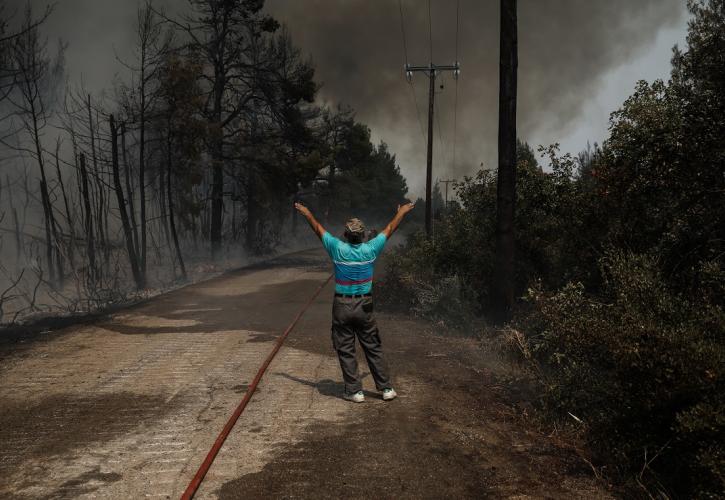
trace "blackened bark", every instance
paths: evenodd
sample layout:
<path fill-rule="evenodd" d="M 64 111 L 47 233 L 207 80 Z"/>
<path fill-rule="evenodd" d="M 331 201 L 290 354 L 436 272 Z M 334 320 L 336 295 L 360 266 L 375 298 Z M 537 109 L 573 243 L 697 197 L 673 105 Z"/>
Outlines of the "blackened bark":
<path fill-rule="evenodd" d="M 254 173 L 250 165 L 248 173 L 247 193 L 247 217 L 245 239 L 245 245 L 247 250 L 254 253 L 257 249 L 256 241 L 258 221 L 258 214 L 256 192 L 256 181 Z"/>
<path fill-rule="evenodd" d="M 121 149 L 124 167 L 125 179 L 127 196 L 127 200 L 129 208 L 129 216 L 132 229 L 133 243 L 136 255 L 140 255 L 139 249 L 138 230 L 134 205 L 134 198 L 131 179 L 132 174 L 131 169 L 127 159 L 127 152 L 125 136 L 126 130 L 125 123 L 122 123 L 120 128 L 121 140 Z"/>
<path fill-rule="evenodd" d="M 212 257 L 217 258 L 221 247 L 222 235 L 223 195 L 223 161 L 221 139 L 213 146 L 212 157 L 212 178 L 210 236 Z"/>
<path fill-rule="evenodd" d="M 48 262 L 49 278 L 51 285 L 55 287 L 57 284 L 55 264 L 54 260 L 55 256 L 54 251 L 54 235 L 56 236 L 55 240 L 57 243 L 57 233 L 55 234 L 55 226 L 51 204 L 47 184 L 42 148 L 40 141 L 40 133 L 38 125 L 38 116 L 34 102 L 30 102 L 30 111 L 33 127 L 33 137 L 41 178 L 40 183 L 41 199 L 44 211 L 46 242 L 46 253 Z M 62 274 L 62 268 L 58 272 Z"/>
<path fill-rule="evenodd" d="M 142 49 L 141 70 L 141 76 L 139 89 L 140 93 L 140 119 L 139 142 L 139 192 L 140 214 L 140 245 L 139 262 L 141 275 L 144 282 L 146 278 L 147 262 L 147 227 L 146 204 L 145 190 L 146 186 L 145 163 L 145 146 L 146 98 L 145 75 L 145 45 Z"/>
<path fill-rule="evenodd" d="M 85 217 L 85 227 L 87 247 L 87 254 L 89 262 L 89 270 L 88 275 L 89 285 L 95 285 L 96 275 L 95 244 L 94 239 L 91 202 L 89 192 L 88 178 L 85 159 L 85 154 L 80 154 L 80 167 L 82 191 L 81 193 L 83 198 Z"/>
<path fill-rule="evenodd" d="M 103 187 L 101 182 L 97 159 L 95 143 L 95 135 L 94 124 L 92 115 L 91 98 L 90 94 L 87 95 L 87 106 L 91 147 L 91 156 L 93 168 L 93 177 L 95 181 L 97 194 L 97 234 L 100 247 L 106 251 L 107 243 L 104 239 L 103 218 L 104 204 L 104 198 Z"/>
<path fill-rule="evenodd" d="M 16 261 L 19 263 L 24 254 L 21 235 L 20 224 L 17 210 L 13 207 L 12 207 L 14 227 L 15 236 L 16 252 Z"/>
<path fill-rule="evenodd" d="M 44 193 L 47 193 L 47 186 L 44 180 L 40 180 L 40 187 L 44 212 L 45 235 L 46 241 L 46 256 L 49 274 L 49 279 L 51 286 L 55 287 L 55 268 L 53 248 L 53 240 L 51 234 L 51 227 L 52 223 L 50 217 L 47 207 Z"/>
<path fill-rule="evenodd" d="M 55 157 L 56 171 L 63 200 L 68 224 L 69 234 L 68 257 L 70 261 L 70 265 L 73 270 L 75 267 L 75 261 L 74 257 L 75 249 L 75 225 L 63 179 L 62 173 L 60 168 L 59 159 L 59 152 L 60 142 L 56 144 Z"/>
<path fill-rule="evenodd" d="M 167 193 L 167 185 L 165 181 L 165 170 L 162 166 L 158 171 L 159 188 L 158 186 L 159 199 L 160 223 L 163 229 L 165 239 L 170 251 L 173 251 L 173 244 L 169 229 L 167 214 L 167 203 L 166 199 Z"/>
<path fill-rule="evenodd" d="M 168 210 L 169 224 L 176 254 L 178 260 L 182 278 L 184 280 L 188 279 L 183 258 L 180 248 L 174 217 L 174 208 L 172 190 L 172 151 L 171 153 L 172 144 L 170 140 L 167 143 L 167 192 Z"/>
<path fill-rule="evenodd" d="M 516 186 L 516 108 L 517 86 L 517 11 L 516 0 L 501 0 L 500 56 L 498 162 L 496 263 L 492 299 L 494 318 L 500 324 L 510 319 L 514 301 L 514 283 L 515 277 L 514 258 L 515 248 L 514 221 Z"/>
<path fill-rule="evenodd" d="M 110 118 L 111 143 L 112 147 L 112 172 L 117 201 L 126 243 L 127 251 L 132 271 L 137 289 L 142 289 L 144 284 L 140 274 L 137 256 L 134 248 L 132 231 L 128 215 L 126 209 L 126 204 L 120 178 L 118 151 L 118 131 L 112 114 Z"/>
<path fill-rule="evenodd" d="M 226 68 L 224 59 L 227 31 L 228 9 L 223 16 L 221 35 L 215 40 L 217 47 L 217 55 L 221 56 L 214 61 L 214 74 L 212 122 L 218 129 L 214 131 L 212 151 L 212 164 L 211 221 L 210 234 L 212 258 L 218 257 L 222 241 L 223 205 L 223 166 L 224 162 L 223 149 L 224 125 L 222 121 L 222 113 L 223 99 L 226 83 Z"/>

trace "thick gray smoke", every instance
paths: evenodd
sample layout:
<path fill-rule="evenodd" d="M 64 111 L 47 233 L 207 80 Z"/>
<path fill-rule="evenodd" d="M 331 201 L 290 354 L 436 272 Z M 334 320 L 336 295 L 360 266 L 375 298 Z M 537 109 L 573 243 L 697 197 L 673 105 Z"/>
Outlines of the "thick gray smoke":
<path fill-rule="evenodd" d="M 355 107 L 359 119 L 371 127 L 374 137 L 390 143 L 414 193 L 421 193 L 425 160 L 425 129 L 427 125 L 428 81 L 422 74 L 416 74 L 412 88 L 403 77 L 404 56 L 398 0 L 267 0 L 266 8 L 289 28 L 297 45 L 312 56 L 317 68 L 317 77 L 323 84 L 319 98 L 334 105 L 341 102 Z M 606 73 L 630 59 L 642 46 L 652 42 L 660 29 L 683 22 L 683 0 L 519 0 L 519 136 L 526 139 L 543 130 L 552 132 L 556 141 L 581 114 L 584 104 L 596 94 Z M 496 157 L 498 62 L 498 0 L 461 0 L 458 51 L 462 72 L 458 85 L 456 160 L 453 164 L 453 122 L 456 87 L 449 73 L 441 77 L 436 96 L 435 177 L 471 173 L 482 163 L 493 167 Z M 44 31 L 51 40 L 61 37 L 68 42 L 67 72 L 73 84 L 83 80 L 88 89 L 95 92 L 111 88 L 114 77 L 126 73 L 113 54 L 129 57 L 134 38 L 137 2 L 112 0 L 60 0 Z M 431 0 L 433 62 L 440 64 L 452 63 L 456 57 L 456 0 Z M 409 63 L 425 65 L 430 61 L 428 2 L 421 0 L 402 0 Z M 182 0 L 157 0 L 156 4 L 181 11 L 186 2 Z M 10 0 L 6 12 L 24 4 L 23 0 Z M 416 96 L 423 132 L 416 115 L 412 91 Z M 34 7 L 40 12 L 48 2 L 33 0 Z M 640 75 L 632 75 L 632 85 Z"/>
<path fill-rule="evenodd" d="M 682 21 L 684 3 L 680 0 L 519 0 L 518 5 L 519 17 L 519 83 L 518 124 L 520 137 L 527 139 L 538 130 L 562 130 L 581 113 L 583 104 L 598 90 L 602 78 L 610 69 L 626 61 L 643 45 L 653 41 L 659 29 Z M 336 2 L 328 0 L 268 0 L 267 7 L 277 18 L 288 25 L 296 42 L 312 55 L 318 70 L 318 78 L 324 83 L 320 97 L 331 102 L 347 102 L 357 110 L 359 118 L 370 125 L 375 136 L 389 143 L 395 152 L 412 189 L 419 193 L 424 182 L 425 148 L 410 87 L 403 76 L 404 55 L 398 0 L 351 0 Z M 453 166 L 453 119 L 456 88 L 449 73 L 442 77 L 443 89 L 438 88 L 436 111 L 439 115 L 434 143 L 436 176 L 459 175 L 473 172 L 483 161 L 489 167 L 496 159 L 498 88 L 498 1 L 460 0 L 458 56 L 463 70 L 458 85 L 456 162 Z M 431 7 L 433 42 L 433 63 L 451 64 L 456 58 L 456 0 L 432 0 Z M 421 0 L 402 0 L 409 63 L 424 65 L 430 61 L 428 3 Z M 420 73 L 413 79 L 423 128 L 427 127 L 428 80 Z M 632 75 L 632 86 L 640 76 Z"/>

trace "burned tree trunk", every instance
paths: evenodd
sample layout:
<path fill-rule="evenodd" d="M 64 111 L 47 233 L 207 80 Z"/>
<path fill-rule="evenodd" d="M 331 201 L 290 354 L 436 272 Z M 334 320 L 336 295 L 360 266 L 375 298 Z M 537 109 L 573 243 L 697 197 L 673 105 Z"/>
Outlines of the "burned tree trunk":
<path fill-rule="evenodd" d="M 96 227 L 99 246 L 103 251 L 103 264 L 108 265 L 109 259 L 110 246 L 107 236 L 107 228 L 104 224 L 104 219 L 107 224 L 105 205 L 106 205 L 104 189 L 104 185 L 99 167 L 95 143 L 96 139 L 94 126 L 94 122 L 92 116 L 91 97 L 89 93 L 87 100 L 87 106 L 91 149 L 93 170 L 93 178 L 95 182 L 97 197 L 96 196 L 97 206 L 97 222 Z"/>
<path fill-rule="evenodd" d="M 499 119 L 498 148 L 497 223 L 496 260 L 493 296 L 493 310 L 495 320 L 500 323 L 510 320 L 514 299 L 514 281 L 515 277 L 514 260 L 515 245 L 514 224 L 516 172 L 516 111 L 517 77 L 517 14 L 516 0 L 501 0 L 500 54 Z"/>
<path fill-rule="evenodd" d="M 219 137 L 213 139 L 214 143 L 212 146 L 212 175 L 211 208 L 210 235 L 212 257 L 217 258 L 221 247 L 222 234 L 223 196 L 223 146 L 222 142 L 223 130 L 218 130 Z M 216 89 L 219 85 L 215 86 L 215 98 L 214 111 L 215 123 L 221 124 L 221 102 L 224 88 L 222 83 L 221 88 Z"/>
<path fill-rule="evenodd" d="M 137 256 L 134 248 L 132 231 L 128 215 L 126 209 L 126 204 L 120 178 L 118 152 L 118 131 L 112 114 L 110 120 L 112 155 L 112 172 L 114 185 L 125 238 L 128 256 L 137 289 L 142 289 L 144 285 L 139 269 Z"/>
<path fill-rule="evenodd" d="M 53 247 L 51 232 L 51 226 L 52 224 L 43 193 L 47 193 L 47 188 L 45 181 L 41 180 L 40 185 L 41 195 L 43 199 L 42 201 L 44 213 L 44 225 L 46 249 L 46 256 L 49 274 L 49 280 L 52 286 L 55 286 L 55 271 Z"/>
<path fill-rule="evenodd" d="M 159 197 L 158 195 L 159 216 L 159 222 L 162 227 L 165 239 L 170 251 L 173 251 L 173 244 L 169 228 L 167 213 L 167 203 L 166 199 L 167 195 L 167 183 L 165 179 L 165 170 L 162 165 L 158 170 L 158 178 L 159 184 L 158 189 Z"/>
<path fill-rule="evenodd" d="M 174 209 L 172 189 L 172 144 L 170 140 L 167 140 L 167 190 L 168 212 L 169 224 L 174 247 L 179 264 L 182 279 L 187 280 L 187 275 L 182 253 L 180 248 L 174 216 Z M 169 135 L 170 133 L 170 126 L 169 128 Z"/>
<path fill-rule="evenodd" d="M 80 173 L 82 190 L 81 193 L 84 205 L 85 221 L 85 229 L 87 246 L 88 268 L 88 284 L 95 287 L 96 275 L 96 271 L 95 248 L 92 217 L 93 216 L 89 190 L 88 176 L 86 167 L 85 154 L 80 154 Z"/>
<path fill-rule="evenodd" d="M 54 243 L 53 235 L 57 244 L 57 234 L 55 234 L 55 224 L 53 216 L 52 205 L 50 199 L 43 157 L 42 147 L 40 143 L 40 137 L 34 104 L 31 102 L 31 115 L 33 126 L 33 137 L 36 150 L 38 164 L 41 176 L 40 185 L 41 199 L 44 211 L 46 242 L 46 251 L 48 263 L 49 276 L 49 280 L 53 287 L 57 285 L 57 278 L 54 260 L 55 256 Z M 62 269 L 58 269 L 58 273 L 62 274 Z"/>
<path fill-rule="evenodd" d="M 134 249 L 137 256 L 140 255 L 139 249 L 138 230 L 134 205 L 134 198 L 131 178 L 132 176 L 131 167 L 128 162 L 127 157 L 127 151 L 125 135 L 126 131 L 125 123 L 122 123 L 120 128 L 121 140 L 121 149 L 124 167 L 126 190 L 128 194 L 129 215 L 132 231 Z"/>
<path fill-rule="evenodd" d="M 140 87 L 141 100 L 140 107 L 139 151 L 139 170 L 138 174 L 139 190 L 140 218 L 140 249 L 139 260 L 141 273 L 145 277 L 147 265 L 147 229 L 146 196 L 145 192 L 146 184 L 145 159 L 145 123 L 146 119 L 145 110 L 146 104 L 145 85 L 143 84 Z M 143 82 L 145 77 L 144 71 L 145 69 L 142 65 L 141 80 Z"/>
<path fill-rule="evenodd" d="M 9 198 L 9 207 L 11 212 L 13 216 L 14 234 L 15 238 L 16 256 L 16 263 L 20 263 L 23 256 L 23 247 L 21 241 L 21 235 L 20 226 L 17 209 L 15 208 L 13 200 L 13 190 L 9 188 L 8 192 Z M 6 176 L 6 184 L 10 186 L 9 176 Z"/>
<path fill-rule="evenodd" d="M 255 175 L 251 164 L 248 168 L 247 195 L 247 217 L 245 239 L 245 246 L 249 252 L 256 253 L 258 246 L 257 238 L 258 216 L 258 203 L 256 189 L 257 188 Z"/>
<path fill-rule="evenodd" d="M 64 183 L 60 165 L 59 156 L 60 138 L 56 144 L 55 157 L 56 171 L 66 214 L 66 218 L 68 223 L 69 236 L 68 253 L 71 269 L 75 269 L 75 261 L 74 257 L 75 253 L 75 226 L 72 213 L 70 209 L 70 205 Z"/>

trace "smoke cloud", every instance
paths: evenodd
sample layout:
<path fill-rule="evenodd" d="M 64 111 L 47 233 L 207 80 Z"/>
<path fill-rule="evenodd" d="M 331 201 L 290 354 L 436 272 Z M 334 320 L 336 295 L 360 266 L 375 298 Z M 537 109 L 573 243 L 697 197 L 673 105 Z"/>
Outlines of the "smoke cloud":
<path fill-rule="evenodd" d="M 423 192 L 426 143 L 418 121 L 413 95 L 414 90 L 423 128 L 427 133 L 428 79 L 421 73 L 414 75 L 413 90 L 402 74 L 405 61 L 398 0 L 349 0 L 337 2 L 326 0 L 268 0 L 267 8 L 290 29 L 295 41 L 313 57 L 322 86 L 320 97 L 323 101 L 348 103 L 356 109 L 358 118 L 370 126 L 375 137 L 389 142 L 414 193 Z M 630 59 L 642 45 L 653 42 L 659 30 L 682 21 L 683 9 L 681 0 L 605 0 L 595 1 L 564 0 L 518 1 L 519 40 L 518 131 L 523 140 L 540 131 L 563 132 L 581 113 L 584 103 L 596 93 L 606 72 Z M 461 67 L 456 108 L 456 85 L 449 72 L 442 75 L 437 84 L 435 132 L 434 153 L 434 176 L 459 176 L 472 173 L 482 164 L 494 167 L 496 159 L 498 92 L 499 1 L 460 0 L 457 52 Z M 450 64 L 456 60 L 456 1 L 432 0 L 431 4 L 432 56 L 435 64 Z M 402 4 L 408 63 L 425 66 L 430 60 L 428 2 L 403 0 Z M 454 113 L 456 118 L 456 159 L 453 163 Z M 632 75 L 632 87 L 639 76 Z"/>
<path fill-rule="evenodd" d="M 416 74 L 410 86 L 403 75 L 404 53 L 398 0 L 267 0 L 266 9 L 288 27 L 296 44 L 314 60 L 322 87 L 319 96 L 321 102 L 350 104 L 357 112 L 357 118 L 370 126 L 375 139 L 387 142 L 395 154 L 413 194 L 422 193 L 424 181 L 428 95 L 428 80 L 422 73 Z M 518 1 L 519 22 L 519 47 L 518 124 L 520 137 L 549 136 L 558 141 L 580 117 L 585 103 L 595 95 L 608 72 L 631 59 L 638 50 L 654 40 L 659 30 L 683 22 L 682 0 L 536 0 Z M 452 0 L 431 0 L 432 59 L 435 64 L 452 64 L 458 57 L 462 71 L 457 87 L 450 73 L 444 73 L 437 81 L 434 156 L 435 177 L 460 176 L 474 172 L 481 165 L 495 167 L 496 153 L 498 90 L 498 1 L 460 0 L 458 38 L 456 42 L 456 2 Z M 71 83 L 82 83 L 93 92 L 111 88 L 114 78 L 127 72 L 114 56 L 129 57 L 134 43 L 137 2 L 112 0 L 60 0 L 44 29 L 51 41 L 61 38 L 68 42 L 67 71 Z M 408 63 L 426 65 L 430 60 L 428 1 L 402 0 Z M 182 11 L 185 1 L 157 0 L 156 5 Z M 22 9 L 23 0 L 10 0 L 5 13 Z M 35 0 L 31 3 L 39 13 L 48 2 Z M 632 85 L 640 77 L 632 74 Z"/>

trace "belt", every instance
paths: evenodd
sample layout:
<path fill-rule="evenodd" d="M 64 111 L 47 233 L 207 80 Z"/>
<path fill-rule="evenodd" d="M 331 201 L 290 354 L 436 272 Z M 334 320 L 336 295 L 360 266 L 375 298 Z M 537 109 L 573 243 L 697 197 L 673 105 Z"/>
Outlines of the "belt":
<path fill-rule="evenodd" d="M 371 293 L 359 294 L 349 294 L 335 293 L 335 297 L 354 298 L 371 297 L 372 295 Z"/>

